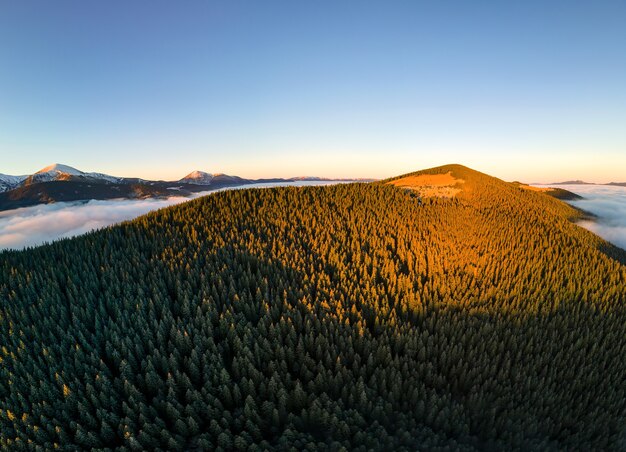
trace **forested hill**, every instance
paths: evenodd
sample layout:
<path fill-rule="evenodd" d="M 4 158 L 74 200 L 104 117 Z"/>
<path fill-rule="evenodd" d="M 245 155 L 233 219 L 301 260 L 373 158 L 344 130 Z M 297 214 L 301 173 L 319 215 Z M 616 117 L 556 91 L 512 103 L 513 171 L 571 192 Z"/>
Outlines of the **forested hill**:
<path fill-rule="evenodd" d="M 624 450 L 626 439 L 626 271 L 623 252 L 573 223 L 579 212 L 560 201 L 453 164 L 378 183 L 227 191 L 159 211 L 119 226 L 23 252 L 0 253 L 0 446 L 10 449 L 233 450 L 342 450 Z"/>

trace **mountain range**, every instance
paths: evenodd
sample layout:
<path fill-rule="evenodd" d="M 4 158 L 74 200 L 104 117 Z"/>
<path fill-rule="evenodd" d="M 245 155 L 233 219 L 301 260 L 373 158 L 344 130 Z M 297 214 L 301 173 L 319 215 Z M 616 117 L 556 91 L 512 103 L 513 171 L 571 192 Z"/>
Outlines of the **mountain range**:
<path fill-rule="evenodd" d="M 626 182 L 620 182 L 598 183 L 592 183 L 586 182 L 582 180 L 573 180 L 569 181 L 555 182 L 551 184 L 548 185 L 599 185 L 620 186 L 626 186 Z"/>
<path fill-rule="evenodd" d="M 118 177 L 96 172 L 85 172 L 69 166 L 57 163 L 46 167 L 32 174 L 19 176 L 0 174 L 0 211 L 46 203 L 88 200 L 98 200 L 122 198 L 130 199 L 177 196 L 189 196 L 194 193 L 228 187 L 258 183 L 270 183 L 329 180 L 317 177 L 307 177 L 252 179 L 218 173 L 214 174 L 201 171 L 193 171 L 177 181 L 149 180 L 134 178 Z"/>

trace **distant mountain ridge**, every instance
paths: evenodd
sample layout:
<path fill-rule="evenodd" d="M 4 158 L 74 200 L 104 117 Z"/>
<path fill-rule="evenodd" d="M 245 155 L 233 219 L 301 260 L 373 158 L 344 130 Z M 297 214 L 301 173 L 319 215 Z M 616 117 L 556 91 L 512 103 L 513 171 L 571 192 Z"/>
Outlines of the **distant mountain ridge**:
<path fill-rule="evenodd" d="M 118 177 L 98 172 L 84 172 L 68 165 L 55 163 L 29 175 L 16 176 L 0 174 L 0 211 L 46 203 L 86 200 L 98 200 L 122 198 L 132 199 L 143 198 L 168 197 L 173 195 L 189 196 L 193 193 L 241 185 L 247 185 L 255 183 L 336 180 L 349 181 L 357 181 L 357 179 L 326 179 L 318 177 L 306 177 L 259 179 L 246 179 L 241 177 L 219 173 L 212 174 L 207 172 L 196 170 L 176 181 L 154 181 L 137 178 Z"/>
<path fill-rule="evenodd" d="M 598 183 L 591 183 L 580 180 L 571 180 L 573 181 L 553 182 L 555 183 L 545 184 L 539 184 L 542 185 L 598 185 L 619 186 L 626 186 L 626 182 L 620 182 Z"/>
<path fill-rule="evenodd" d="M 87 181 L 100 182 L 119 183 L 123 178 L 114 177 L 106 174 L 91 172 L 87 173 L 66 165 L 56 163 L 42 169 L 25 179 L 24 184 L 26 185 L 31 183 L 78 179 Z"/>
<path fill-rule="evenodd" d="M 28 176 L 25 175 L 21 176 L 16 176 L 10 175 L 0 174 L 0 193 L 13 189 L 20 185 Z"/>
<path fill-rule="evenodd" d="M 184 182 L 198 184 L 208 184 L 212 181 L 214 176 L 212 174 L 201 171 L 193 171 L 186 176 L 179 180 L 179 182 Z"/>
<path fill-rule="evenodd" d="M 580 180 L 571 180 L 569 181 L 555 182 L 547 185 L 595 185 L 594 183 L 590 183 Z"/>
<path fill-rule="evenodd" d="M 44 168 L 30 175 L 15 176 L 0 174 L 0 192 L 4 192 L 33 184 L 56 181 L 79 181 L 99 183 L 120 183 L 124 178 L 116 177 L 101 173 L 89 172 L 84 172 L 70 166 L 56 163 Z"/>

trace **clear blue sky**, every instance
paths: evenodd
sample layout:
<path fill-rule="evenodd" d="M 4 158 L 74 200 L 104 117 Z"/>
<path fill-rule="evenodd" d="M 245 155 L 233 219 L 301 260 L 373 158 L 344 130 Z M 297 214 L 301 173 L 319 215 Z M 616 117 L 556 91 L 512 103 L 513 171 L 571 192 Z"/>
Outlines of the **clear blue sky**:
<path fill-rule="evenodd" d="M 626 180 L 626 1 L 549 2 L 417 1 L 282 1 L 49 1 L 7 0 L 0 3 L 0 173 L 27 174 L 53 162 L 116 175 L 176 179 L 195 169 L 254 177 L 308 175 L 366 177 L 384 177 L 439 164 L 459 162 L 509 180 L 550 181 L 567 178 L 595 180 Z"/>

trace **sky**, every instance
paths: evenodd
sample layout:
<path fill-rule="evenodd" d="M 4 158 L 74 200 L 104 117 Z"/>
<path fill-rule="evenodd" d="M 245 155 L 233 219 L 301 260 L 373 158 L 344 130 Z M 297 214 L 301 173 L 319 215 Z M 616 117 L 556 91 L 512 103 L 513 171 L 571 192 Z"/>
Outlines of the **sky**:
<path fill-rule="evenodd" d="M 0 2 L 0 174 L 29 174 L 57 161 L 87 171 L 155 179 L 177 179 L 194 170 L 258 177 L 322 176 L 383 178 L 445 163 L 461 163 L 504 179 L 538 183 L 581 178 L 593 182 L 626 181 L 626 1 L 536 1 L 516 2 L 476 1 L 206 1 L 53 1 L 9 0 Z"/>

